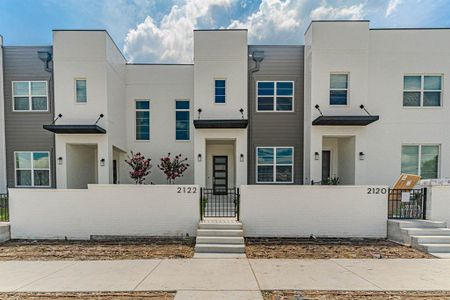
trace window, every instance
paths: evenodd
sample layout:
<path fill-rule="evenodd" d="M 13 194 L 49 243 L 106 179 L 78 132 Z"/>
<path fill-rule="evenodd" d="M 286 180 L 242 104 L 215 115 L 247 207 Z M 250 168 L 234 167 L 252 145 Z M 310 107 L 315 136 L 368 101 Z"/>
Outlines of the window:
<path fill-rule="evenodd" d="M 47 81 L 17 81 L 12 83 L 13 95 L 13 111 L 48 111 L 48 96 Z"/>
<path fill-rule="evenodd" d="M 136 140 L 150 140 L 150 101 L 148 100 L 136 100 L 135 106 L 136 110 Z"/>
<path fill-rule="evenodd" d="M 348 103 L 348 74 L 330 74 L 330 105 L 347 105 Z"/>
<path fill-rule="evenodd" d="M 87 83 L 86 79 L 77 79 L 75 80 L 76 94 L 76 103 L 86 103 L 87 101 Z"/>
<path fill-rule="evenodd" d="M 223 79 L 216 79 L 215 82 L 215 103 L 221 104 L 226 102 L 226 81 Z"/>
<path fill-rule="evenodd" d="M 257 111 L 293 111 L 294 83 L 293 81 L 257 81 Z"/>
<path fill-rule="evenodd" d="M 439 155 L 440 149 L 439 145 L 402 145 L 401 172 L 404 173 L 419 175 L 424 179 L 437 178 L 439 177 L 438 171 L 439 167 Z"/>
<path fill-rule="evenodd" d="M 188 100 L 177 100 L 176 103 L 176 140 L 189 140 L 190 138 L 190 105 Z"/>
<path fill-rule="evenodd" d="M 442 75 L 408 75 L 404 76 L 403 85 L 403 107 L 436 107 L 441 106 L 442 82 Z"/>
<path fill-rule="evenodd" d="M 257 177 L 257 183 L 293 183 L 293 147 L 257 147 Z"/>
<path fill-rule="evenodd" d="M 18 187 L 50 187 L 50 167 L 49 152 L 15 152 L 15 163 L 16 185 Z"/>

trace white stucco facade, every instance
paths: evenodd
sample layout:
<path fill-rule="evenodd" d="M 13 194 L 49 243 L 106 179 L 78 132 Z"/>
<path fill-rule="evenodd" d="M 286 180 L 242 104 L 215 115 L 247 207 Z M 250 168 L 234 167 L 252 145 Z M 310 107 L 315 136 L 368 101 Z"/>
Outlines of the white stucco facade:
<path fill-rule="evenodd" d="M 4 193 L 7 191 L 6 162 L 5 138 L 5 129 L 4 110 L 4 106 L 5 100 L 4 102 L 3 75 L 3 38 L 0 34 L 0 193 Z"/>

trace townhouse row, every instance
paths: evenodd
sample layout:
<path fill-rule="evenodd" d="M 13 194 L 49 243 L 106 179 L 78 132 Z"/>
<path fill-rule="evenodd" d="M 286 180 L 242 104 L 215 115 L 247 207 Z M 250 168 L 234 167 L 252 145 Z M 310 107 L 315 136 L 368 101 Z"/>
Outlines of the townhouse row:
<path fill-rule="evenodd" d="M 194 64 L 143 64 L 129 63 L 105 30 L 53 30 L 53 46 L 2 46 L 0 58 L 0 156 L 0 189 L 4 192 L 7 187 L 85 188 L 89 183 L 132 183 L 125 160 L 130 151 L 139 152 L 152 159 L 153 169 L 146 183 L 166 183 L 165 177 L 156 166 L 160 158 L 169 153 L 187 156 L 190 167 L 178 183 L 193 183 L 221 190 L 247 184 L 311 184 L 339 178 L 339 184 L 392 184 L 401 172 L 418 174 L 425 178 L 450 177 L 450 111 L 447 103 L 450 93 L 445 87 L 450 71 L 450 29 L 370 29 L 368 21 L 312 21 L 305 34 L 305 45 L 247 45 L 247 30 L 194 30 Z"/>

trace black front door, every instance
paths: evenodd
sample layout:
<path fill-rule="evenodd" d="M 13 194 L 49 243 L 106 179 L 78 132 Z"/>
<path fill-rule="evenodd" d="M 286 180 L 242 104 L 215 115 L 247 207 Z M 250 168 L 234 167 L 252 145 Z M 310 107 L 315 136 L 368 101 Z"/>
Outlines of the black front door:
<path fill-rule="evenodd" d="M 323 182 L 328 180 L 331 176 L 331 151 L 327 150 L 323 150 L 325 151 L 322 151 L 322 180 Z"/>
<path fill-rule="evenodd" d="M 214 194 L 227 194 L 228 182 L 228 160 L 227 156 L 213 156 L 213 190 Z"/>

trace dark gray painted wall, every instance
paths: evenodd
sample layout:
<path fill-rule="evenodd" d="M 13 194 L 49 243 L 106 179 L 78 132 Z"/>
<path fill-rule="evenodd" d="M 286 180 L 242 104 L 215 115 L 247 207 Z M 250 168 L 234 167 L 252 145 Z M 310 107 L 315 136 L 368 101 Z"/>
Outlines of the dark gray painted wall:
<path fill-rule="evenodd" d="M 5 126 L 7 178 L 8 187 L 15 187 L 14 151 L 49 151 L 51 162 L 51 186 L 55 187 L 54 140 L 54 134 L 41 128 L 45 124 L 50 124 L 53 119 L 53 84 L 51 78 L 51 74 L 45 70 L 44 63 L 38 57 L 37 51 L 52 51 L 52 47 L 46 46 L 41 47 L 19 46 L 9 47 L 4 47 L 3 55 L 4 61 L 4 74 Z M 48 82 L 49 98 L 49 112 L 13 112 L 12 89 L 12 81 L 34 81 L 36 80 Z"/>
<path fill-rule="evenodd" d="M 248 168 L 248 184 L 256 184 L 256 146 L 294 146 L 294 184 L 303 184 L 303 147 L 304 123 L 304 46 L 249 46 L 249 54 L 256 50 L 262 50 L 266 54 L 260 66 L 260 71 L 253 73 L 249 73 L 249 78 L 248 82 L 249 86 L 248 96 L 249 102 L 249 121 Z M 256 82 L 261 80 L 291 80 L 295 81 L 294 112 L 256 112 Z M 251 58 L 249 58 L 249 69 L 253 68 L 255 64 Z"/>

